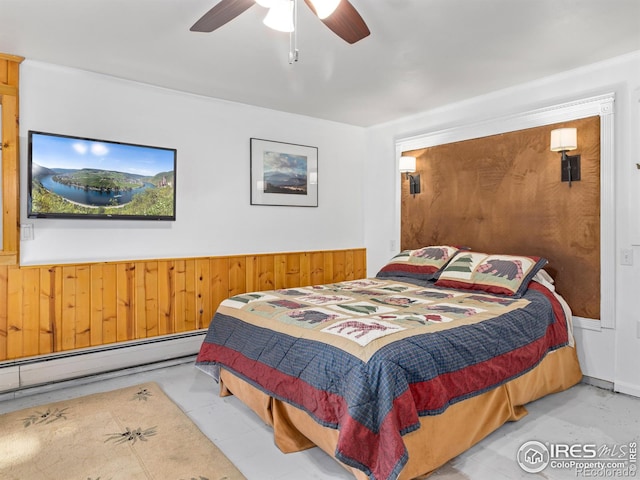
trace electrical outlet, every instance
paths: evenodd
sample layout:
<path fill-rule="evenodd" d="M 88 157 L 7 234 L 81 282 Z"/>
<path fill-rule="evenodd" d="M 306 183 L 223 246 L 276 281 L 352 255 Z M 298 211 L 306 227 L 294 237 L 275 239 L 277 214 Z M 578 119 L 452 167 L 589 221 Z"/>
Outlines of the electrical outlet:
<path fill-rule="evenodd" d="M 396 248 L 396 242 L 395 240 L 391 240 L 390 243 L 390 250 L 393 252 L 395 252 Z"/>
<path fill-rule="evenodd" d="M 620 264 L 623 265 L 632 266 L 633 264 L 633 250 L 629 249 L 622 249 L 621 251 L 621 255 Z"/>

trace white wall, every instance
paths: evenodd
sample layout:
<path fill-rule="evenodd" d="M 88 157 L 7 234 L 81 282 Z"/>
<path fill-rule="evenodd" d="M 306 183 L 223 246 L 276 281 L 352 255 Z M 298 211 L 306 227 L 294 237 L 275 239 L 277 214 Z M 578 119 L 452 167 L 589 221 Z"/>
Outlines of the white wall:
<path fill-rule="evenodd" d="M 107 140 L 175 148 L 178 153 L 176 222 L 163 221 L 26 219 L 27 176 L 22 174 L 21 197 L 21 222 L 34 225 L 34 239 L 21 243 L 21 263 L 25 265 L 108 260 L 183 257 L 288 251 L 334 249 L 362 247 L 364 243 L 362 177 L 365 147 L 365 132 L 363 128 L 192 95 L 78 70 L 27 60 L 21 66 L 21 114 L 20 131 L 22 172 L 26 172 L 27 131 L 34 130 Z M 252 137 L 318 147 L 319 181 L 319 207 L 250 206 L 249 201 L 249 144 Z"/>
<path fill-rule="evenodd" d="M 395 144 L 398 139 L 482 122 L 523 112 L 611 92 L 615 93 L 615 253 L 640 243 L 640 185 L 640 172 L 635 165 L 640 162 L 640 115 L 638 103 L 640 88 L 640 51 L 636 53 L 462 102 L 368 129 L 367 134 L 367 175 L 365 183 L 365 235 L 369 274 L 373 275 L 399 248 L 398 212 L 396 207 L 399 194 L 399 175 L 395 170 Z M 635 248 L 636 267 L 615 265 L 615 286 L 616 308 L 615 329 L 594 329 L 592 324 L 577 325 L 576 336 L 583 370 L 586 375 L 615 384 L 617 390 L 640 396 L 640 340 L 638 336 L 638 291 L 640 284 L 640 249 Z"/>

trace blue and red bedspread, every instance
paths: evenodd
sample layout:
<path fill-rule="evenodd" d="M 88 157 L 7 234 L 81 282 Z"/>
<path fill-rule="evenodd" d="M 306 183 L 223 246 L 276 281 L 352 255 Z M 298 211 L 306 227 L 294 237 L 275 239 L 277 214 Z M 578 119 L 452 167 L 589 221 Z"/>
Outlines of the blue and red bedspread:
<path fill-rule="evenodd" d="M 198 367 L 214 375 L 219 367 L 223 367 L 270 395 L 305 410 L 320 424 L 340 430 L 335 456 L 346 464 L 364 471 L 373 479 L 395 479 L 408 460 L 402 436 L 420 427 L 419 416 L 440 414 L 451 404 L 482 393 L 521 375 L 537 365 L 547 353 L 567 344 L 568 334 L 564 312 L 552 292 L 534 281 L 522 299 L 491 295 L 470 291 L 440 288 L 427 281 L 416 284 L 377 278 L 331 284 L 245 294 L 232 297 L 221 304 L 211 323 L 196 362 Z"/>

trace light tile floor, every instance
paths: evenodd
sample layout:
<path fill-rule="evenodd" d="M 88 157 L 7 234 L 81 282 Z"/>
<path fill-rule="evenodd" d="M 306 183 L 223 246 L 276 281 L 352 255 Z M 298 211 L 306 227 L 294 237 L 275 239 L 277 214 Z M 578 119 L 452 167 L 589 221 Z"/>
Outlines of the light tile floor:
<path fill-rule="evenodd" d="M 219 398 L 217 384 L 190 362 L 122 375 L 111 375 L 78 380 L 0 396 L 0 414 L 34 406 L 151 381 L 157 382 L 163 389 L 250 480 L 353 479 L 339 464 L 317 448 L 293 454 L 282 454 L 273 443 L 272 431 L 257 416 L 234 397 Z M 615 393 L 585 384 L 580 384 L 566 391 L 546 397 L 526 406 L 530 414 L 518 422 L 508 423 L 476 445 L 435 472 L 430 478 L 452 480 L 472 479 L 487 480 L 544 478 L 553 480 L 577 478 L 575 470 L 547 468 L 538 474 L 529 474 L 520 469 L 516 461 L 516 454 L 521 445 L 530 440 L 563 444 L 585 443 L 617 445 L 640 441 L 640 399 Z"/>

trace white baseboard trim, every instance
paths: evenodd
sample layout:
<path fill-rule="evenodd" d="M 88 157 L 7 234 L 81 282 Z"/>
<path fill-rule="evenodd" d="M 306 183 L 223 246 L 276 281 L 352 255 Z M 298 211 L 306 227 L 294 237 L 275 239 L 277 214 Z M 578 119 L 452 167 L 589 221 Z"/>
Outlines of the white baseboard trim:
<path fill-rule="evenodd" d="M 616 381 L 614 384 L 614 391 L 617 392 L 637 397 L 640 397 L 640 387 L 637 385 L 631 384 L 624 382 L 620 382 Z"/>
<path fill-rule="evenodd" d="M 599 320 L 591 319 L 575 316 L 573 316 L 572 321 L 574 327 L 586 330 L 598 331 L 602 331 L 602 322 Z"/>
<path fill-rule="evenodd" d="M 583 383 L 607 390 L 612 391 L 614 390 L 614 384 L 608 381 L 584 375 L 583 376 L 581 383 Z"/>
<path fill-rule="evenodd" d="M 72 379 L 94 375 L 191 356 L 197 354 L 207 331 L 198 331 L 184 334 L 161 337 L 135 342 L 127 342 L 94 348 L 80 349 L 59 354 L 48 355 L 0 363 L 0 392 L 23 389 Z"/>

